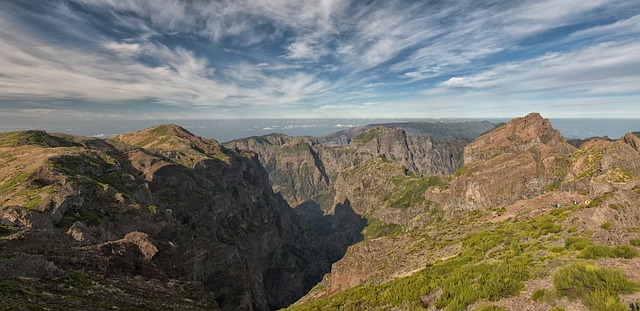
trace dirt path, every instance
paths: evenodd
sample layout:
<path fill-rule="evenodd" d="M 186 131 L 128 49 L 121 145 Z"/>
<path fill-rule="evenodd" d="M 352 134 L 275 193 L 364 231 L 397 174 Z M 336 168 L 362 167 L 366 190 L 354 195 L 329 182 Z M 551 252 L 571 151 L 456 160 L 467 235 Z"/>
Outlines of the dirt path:
<path fill-rule="evenodd" d="M 500 215 L 495 212 L 494 213 L 486 216 L 485 220 L 494 223 L 504 221 L 514 217 L 523 212 L 540 212 L 552 210 L 551 204 L 561 203 L 561 208 L 573 205 L 573 200 L 580 202 L 584 202 L 587 198 L 575 192 L 570 192 L 556 191 L 554 192 L 546 193 L 530 199 L 516 201 L 515 203 L 505 207 L 507 211 Z"/>

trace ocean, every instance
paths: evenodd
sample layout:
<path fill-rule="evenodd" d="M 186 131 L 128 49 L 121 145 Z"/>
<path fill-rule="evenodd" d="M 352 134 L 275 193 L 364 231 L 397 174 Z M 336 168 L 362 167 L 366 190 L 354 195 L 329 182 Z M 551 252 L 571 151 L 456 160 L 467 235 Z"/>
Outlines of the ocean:
<path fill-rule="evenodd" d="M 367 119 L 243 119 L 241 120 L 184 120 L 100 121 L 52 121 L 40 122 L 36 125 L 26 124 L 12 124 L 10 120 L 4 120 L 0 125 L 0 132 L 31 129 L 41 129 L 50 132 L 61 132 L 75 135 L 90 136 L 105 138 L 124 133 L 137 131 L 160 124 L 169 123 L 179 124 L 195 134 L 223 142 L 246 137 L 263 135 L 271 133 L 282 133 L 293 136 L 320 136 L 357 126 L 380 123 L 419 121 L 440 122 L 458 122 L 487 120 L 493 122 L 507 122 L 508 119 Z M 640 119 L 550 119 L 553 126 L 560 131 L 565 138 L 586 138 L 596 136 L 607 136 L 613 139 L 619 138 L 628 132 L 640 131 Z"/>

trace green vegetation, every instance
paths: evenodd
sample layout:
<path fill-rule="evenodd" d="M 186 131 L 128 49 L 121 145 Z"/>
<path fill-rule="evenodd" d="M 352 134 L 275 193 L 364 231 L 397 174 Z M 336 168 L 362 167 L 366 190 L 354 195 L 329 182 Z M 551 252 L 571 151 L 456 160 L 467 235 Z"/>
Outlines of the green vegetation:
<path fill-rule="evenodd" d="M 416 309 L 421 307 L 420 296 L 442 291 L 442 295 L 434 302 L 436 308 L 447 310 L 464 310 L 470 305 L 480 300 L 497 301 L 503 298 L 518 295 L 524 288 L 523 282 L 537 275 L 539 270 L 538 265 L 546 261 L 547 257 L 535 258 L 541 248 L 541 241 L 557 240 L 563 227 L 555 224 L 566 219 L 572 209 L 558 209 L 531 219 L 524 219 L 491 224 L 483 223 L 479 231 L 472 230 L 453 242 L 462 241 L 457 256 L 428 264 L 425 269 L 408 277 L 398 278 L 382 284 L 364 284 L 322 300 L 292 307 L 293 310 L 360 310 L 382 306 L 390 309 L 397 307 Z M 471 212 L 462 217 L 437 224 L 444 237 L 449 230 L 457 230 L 461 224 L 469 224 L 481 216 L 482 212 Z M 444 243 L 437 246 L 444 247 Z"/>
<path fill-rule="evenodd" d="M 387 223 L 381 221 L 375 218 L 368 218 L 367 221 L 367 225 L 362 232 L 365 239 L 372 239 L 384 236 L 394 235 L 402 231 L 402 226 L 397 224 Z"/>
<path fill-rule="evenodd" d="M 274 156 L 278 156 L 282 154 L 291 153 L 303 153 L 310 152 L 310 146 L 305 142 L 297 142 L 299 143 L 285 145 L 280 149 L 278 151 Z"/>
<path fill-rule="evenodd" d="M 47 134 L 43 131 L 20 131 L 14 132 L 0 133 L 0 147 L 16 147 L 26 145 L 45 145 L 43 136 Z"/>
<path fill-rule="evenodd" d="M 108 155 L 99 153 L 88 152 L 80 154 L 59 156 L 47 160 L 50 166 L 60 171 L 74 180 L 99 189 L 104 189 L 112 187 L 123 193 L 128 193 L 128 189 L 124 182 L 128 179 L 121 170 L 114 169 L 117 164 L 117 160 Z"/>
<path fill-rule="evenodd" d="M 623 207 L 619 204 L 615 203 L 612 203 L 608 205 L 609 207 L 610 208 L 614 210 L 619 210 Z"/>
<path fill-rule="evenodd" d="M 584 160 L 582 162 L 584 169 L 575 179 L 578 180 L 589 176 L 597 170 L 598 164 L 602 159 L 606 148 L 599 146 L 592 146 L 588 147 L 584 147 L 579 149 L 574 153 L 573 158 L 574 163 L 580 159 Z"/>
<path fill-rule="evenodd" d="M 628 170 L 624 168 L 613 166 L 607 173 L 607 175 L 605 179 L 606 182 L 617 183 L 625 183 L 633 179 L 634 175 Z"/>
<path fill-rule="evenodd" d="M 610 222 L 606 222 L 602 224 L 601 225 L 600 227 L 605 230 L 609 230 L 611 226 L 611 223 Z"/>
<path fill-rule="evenodd" d="M 631 245 L 634 246 L 640 246 L 640 239 L 632 239 L 630 242 Z"/>
<path fill-rule="evenodd" d="M 153 205 L 149 205 L 151 206 L 148 206 L 148 209 L 151 214 L 155 215 L 157 212 L 157 206 Z"/>
<path fill-rule="evenodd" d="M 441 189 L 447 189 L 449 185 L 437 176 L 432 176 L 420 178 L 415 178 L 407 176 L 397 176 L 390 179 L 394 186 L 393 189 L 382 196 L 382 201 L 387 202 L 390 207 L 395 208 L 407 208 L 422 204 L 430 204 L 425 197 L 425 193 L 429 187 L 437 187 Z"/>
<path fill-rule="evenodd" d="M 1 184 L 0 185 L 0 195 L 5 195 L 14 192 L 19 184 L 27 179 L 28 174 L 24 172 L 18 171 L 15 172 L 15 173 Z"/>
<path fill-rule="evenodd" d="M 547 303 L 552 304 L 557 298 L 557 297 L 556 293 L 552 290 L 541 288 L 543 289 L 538 289 L 534 291 L 531 297 L 535 302 L 540 303 Z"/>
<path fill-rule="evenodd" d="M 455 177 L 468 177 L 473 176 L 473 174 L 477 172 L 477 168 L 473 168 L 471 169 L 465 165 L 464 165 L 458 169 L 453 175 Z"/>
<path fill-rule="evenodd" d="M 603 245 L 587 245 L 577 256 L 577 258 L 586 259 L 609 258 L 624 258 L 628 259 L 633 258 L 638 256 L 638 251 L 634 247 L 626 245 L 625 246 L 611 247 Z"/>
<path fill-rule="evenodd" d="M 379 127 L 377 128 L 369 129 L 353 138 L 351 142 L 359 145 L 363 145 L 369 142 L 375 138 L 380 136 L 385 132 L 385 128 Z"/>
<path fill-rule="evenodd" d="M 601 205 L 604 201 L 613 196 L 613 194 L 608 192 L 609 193 L 605 193 L 597 197 L 592 200 L 590 206 L 593 207 L 597 207 Z"/>
<path fill-rule="evenodd" d="M 622 293 L 631 293 L 640 289 L 639 285 L 630 281 L 621 271 L 612 269 L 601 269 L 593 265 L 585 263 L 574 263 L 559 270 L 553 277 L 553 283 L 556 290 L 560 295 L 579 299 L 592 310 L 602 311 L 609 310 L 628 310 L 627 306 L 622 304 L 618 295 Z"/>
<path fill-rule="evenodd" d="M 484 304 L 473 310 L 475 311 L 503 311 L 507 310 L 503 307 L 499 307 L 491 304 Z"/>
<path fill-rule="evenodd" d="M 566 237 L 565 240 L 565 246 L 567 249 L 576 250 L 582 250 L 588 246 L 590 244 L 588 238 L 580 236 L 575 236 L 573 237 Z"/>
<path fill-rule="evenodd" d="M 108 310 L 116 306 L 124 310 L 215 310 L 219 308 L 212 296 L 187 283 L 179 283 L 171 287 L 170 291 L 155 285 L 151 286 L 142 282 L 126 280 L 113 280 L 97 275 L 89 275 L 79 271 L 66 271 L 65 276 L 51 279 L 34 280 L 26 279 L 8 279 L 0 278 L 0 291 L 2 298 L 0 302 L 0 310 L 84 310 L 89 309 Z"/>
<path fill-rule="evenodd" d="M 56 225 L 57 227 L 64 228 L 69 228 L 77 221 L 81 221 L 89 226 L 98 226 L 104 217 L 104 215 L 92 209 L 85 208 L 78 210 L 72 210 L 66 211 L 63 215 L 62 219 Z"/>
<path fill-rule="evenodd" d="M 566 309 L 564 307 L 560 306 L 555 306 L 551 308 L 550 307 L 549 311 L 566 311 Z"/>
<path fill-rule="evenodd" d="M 546 289 L 539 289 L 534 291 L 531 298 L 535 301 L 538 302 L 540 301 L 542 297 L 544 297 L 547 291 Z"/>

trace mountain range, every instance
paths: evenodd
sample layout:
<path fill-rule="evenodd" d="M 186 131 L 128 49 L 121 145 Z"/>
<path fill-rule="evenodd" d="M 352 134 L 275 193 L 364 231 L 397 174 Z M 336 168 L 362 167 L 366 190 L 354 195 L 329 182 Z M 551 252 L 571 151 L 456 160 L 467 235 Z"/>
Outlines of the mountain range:
<path fill-rule="evenodd" d="M 0 308 L 10 310 L 55 309 L 109 309 L 262 310 L 288 308 L 295 310 L 435 309 L 454 310 L 630 310 L 640 301 L 639 285 L 640 208 L 640 132 L 629 133 L 617 140 L 598 138 L 568 143 L 546 118 L 534 113 L 500 124 L 485 122 L 424 122 L 377 124 L 351 129 L 320 137 L 293 137 L 278 133 L 223 143 L 197 136 L 177 125 L 163 125 L 105 140 L 39 131 L 0 133 L 0 291 L 4 295 Z"/>

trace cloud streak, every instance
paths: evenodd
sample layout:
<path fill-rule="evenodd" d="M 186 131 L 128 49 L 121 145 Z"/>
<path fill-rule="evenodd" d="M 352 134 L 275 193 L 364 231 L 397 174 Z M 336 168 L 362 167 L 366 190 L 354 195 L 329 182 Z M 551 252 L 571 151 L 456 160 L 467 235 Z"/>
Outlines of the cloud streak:
<path fill-rule="evenodd" d="M 449 107 L 471 107 L 461 101 L 469 99 L 488 100 L 506 96 L 516 103 L 530 103 L 532 98 L 554 98 L 570 102 L 577 98 L 600 98 L 603 104 L 612 97 L 640 98 L 639 74 L 640 8 L 622 0 L 568 1 L 528 0 L 515 2 L 503 0 L 441 2 L 324 0 L 307 3 L 282 0 L 161 1 L 141 0 L 53 0 L 35 3 L 7 0 L 0 5 L 0 103 L 19 102 L 26 108 L 54 109 L 60 101 L 69 100 L 92 115 L 96 102 L 116 108 L 141 102 L 155 104 L 158 109 L 184 109 L 195 115 L 278 115 L 278 110 L 303 115 L 341 116 L 344 112 L 383 116 L 402 115 L 393 105 L 432 114 L 448 111 L 444 102 L 457 103 Z"/>

